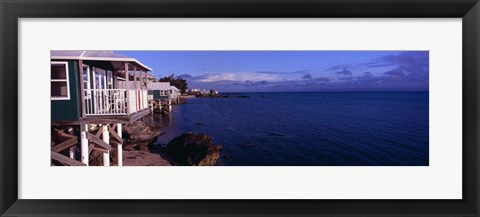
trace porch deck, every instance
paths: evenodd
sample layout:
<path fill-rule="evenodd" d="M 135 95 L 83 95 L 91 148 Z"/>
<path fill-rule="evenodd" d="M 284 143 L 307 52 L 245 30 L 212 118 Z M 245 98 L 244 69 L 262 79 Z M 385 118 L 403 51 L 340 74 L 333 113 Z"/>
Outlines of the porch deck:
<path fill-rule="evenodd" d="M 127 123 L 133 122 L 149 114 L 150 112 L 148 101 L 148 94 L 147 90 L 128 90 L 128 96 L 126 89 L 89 89 L 84 91 L 84 100 L 83 105 L 85 109 L 85 115 L 74 121 L 52 121 L 52 125 L 68 125 L 91 124 L 104 124 Z"/>
<path fill-rule="evenodd" d="M 102 115 L 88 116 L 80 118 L 79 122 L 78 124 L 82 123 L 99 124 L 104 124 L 125 123 L 130 123 L 136 121 L 145 116 L 151 113 L 149 108 L 144 109 L 136 112 L 132 114 L 126 115 Z"/>
<path fill-rule="evenodd" d="M 79 120 L 75 121 L 53 121 L 52 120 L 51 125 L 70 125 L 93 124 L 115 124 L 119 123 L 126 124 L 136 121 L 150 113 L 150 109 L 147 108 L 129 115 L 100 115 L 94 116 L 80 117 Z"/>

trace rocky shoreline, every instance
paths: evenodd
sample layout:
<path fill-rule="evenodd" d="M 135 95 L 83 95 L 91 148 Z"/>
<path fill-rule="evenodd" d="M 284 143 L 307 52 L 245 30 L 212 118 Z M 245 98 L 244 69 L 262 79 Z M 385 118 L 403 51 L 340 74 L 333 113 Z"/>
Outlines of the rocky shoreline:
<path fill-rule="evenodd" d="M 163 146 L 155 143 L 157 137 L 163 134 L 160 128 L 152 121 L 148 121 L 148 115 L 146 118 L 135 122 L 124 127 L 123 131 L 124 137 L 123 166 L 171 166 L 175 165 L 182 166 L 215 166 L 220 157 L 220 153 L 222 149 L 222 145 L 213 145 L 211 137 L 205 134 L 198 134 L 191 132 L 186 132 L 174 138 L 167 144 Z M 117 161 L 117 155 L 113 155 L 111 161 L 114 165 Z"/>
<path fill-rule="evenodd" d="M 215 94 L 199 94 L 195 95 L 195 97 L 212 98 L 248 98 L 251 96 L 245 95 L 244 95 L 241 93 L 224 93 L 218 94 L 219 93 Z"/>

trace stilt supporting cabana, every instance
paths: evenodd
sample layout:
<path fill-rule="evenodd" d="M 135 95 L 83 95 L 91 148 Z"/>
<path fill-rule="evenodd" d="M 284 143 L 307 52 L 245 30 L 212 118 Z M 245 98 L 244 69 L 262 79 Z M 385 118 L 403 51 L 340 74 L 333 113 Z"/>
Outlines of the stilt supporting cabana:
<path fill-rule="evenodd" d="M 89 142 L 87 136 L 88 125 L 86 124 L 81 124 L 81 162 L 87 165 L 88 167 L 89 161 Z"/>
<path fill-rule="evenodd" d="M 75 159 L 75 147 L 70 147 L 69 152 L 69 156 L 71 159 Z"/>
<path fill-rule="evenodd" d="M 103 126 L 102 124 L 102 139 L 105 143 L 109 144 L 110 142 L 109 132 L 108 129 L 108 125 L 104 124 Z M 103 153 L 103 165 L 106 166 L 110 166 L 110 152 L 111 151 L 107 150 Z"/>
<path fill-rule="evenodd" d="M 75 160 L 75 150 L 76 150 L 75 146 L 73 146 L 69 148 L 69 157 L 74 160 Z M 74 137 L 73 128 L 69 128 L 68 130 L 68 134 L 72 136 L 73 137 Z"/>
<path fill-rule="evenodd" d="M 122 143 L 118 143 L 117 147 L 118 155 L 118 166 L 123 166 L 123 147 Z M 117 134 L 121 139 L 122 137 L 122 125 L 123 124 L 119 123 L 117 125 L 116 131 L 117 129 Z"/>

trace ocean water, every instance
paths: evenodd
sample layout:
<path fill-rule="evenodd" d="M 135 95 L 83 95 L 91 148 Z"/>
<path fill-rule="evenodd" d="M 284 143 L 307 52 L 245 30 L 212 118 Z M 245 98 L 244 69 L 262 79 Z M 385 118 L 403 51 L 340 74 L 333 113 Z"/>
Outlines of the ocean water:
<path fill-rule="evenodd" d="M 243 93 L 250 98 L 198 98 L 188 99 L 188 103 L 175 105 L 171 114 L 162 117 L 158 123 L 165 134 L 159 137 L 157 143 L 164 144 L 184 132 L 205 133 L 212 136 L 214 144 L 221 144 L 223 148 L 218 165 L 239 166 L 429 166 L 429 92 L 296 92 L 294 93 Z"/>

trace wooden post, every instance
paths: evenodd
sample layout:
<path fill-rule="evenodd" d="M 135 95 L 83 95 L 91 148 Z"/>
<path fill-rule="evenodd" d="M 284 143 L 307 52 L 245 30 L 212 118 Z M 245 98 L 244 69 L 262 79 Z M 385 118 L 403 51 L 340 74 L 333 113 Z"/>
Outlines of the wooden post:
<path fill-rule="evenodd" d="M 122 124 L 120 123 L 117 124 L 117 130 L 116 128 L 118 136 L 121 138 L 122 138 Z"/>
<path fill-rule="evenodd" d="M 86 124 L 81 124 L 81 162 L 87 165 L 88 167 L 89 161 L 89 146 L 87 136 L 88 125 Z"/>
<path fill-rule="evenodd" d="M 108 129 L 106 124 L 103 124 L 102 127 L 102 135 L 103 141 L 108 144 L 109 144 L 109 134 Z M 107 150 L 107 151 L 103 153 L 103 162 L 104 166 L 110 166 L 110 157 L 109 150 Z"/>
<path fill-rule="evenodd" d="M 140 76 L 139 81 L 139 92 L 140 96 L 139 94 L 140 101 L 139 110 L 143 110 L 144 108 L 144 104 L 145 100 L 143 96 L 144 96 L 143 93 L 143 71 L 141 68 L 139 71 Z"/>
<path fill-rule="evenodd" d="M 140 83 L 139 81 L 140 85 L 140 89 L 144 89 L 142 88 L 143 84 L 143 70 L 140 69 Z"/>
<path fill-rule="evenodd" d="M 113 71 L 114 81 L 114 88 L 112 89 L 118 89 L 118 85 L 119 87 L 118 82 L 118 71 L 116 70 Z"/>
<path fill-rule="evenodd" d="M 136 91 L 137 87 L 137 71 L 135 65 L 134 67 L 134 88 Z"/>
<path fill-rule="evenodd" d="M 70 146 L 69 152 L 69 156 L 71 159 L 75 159 L 75 148 L 73 145 L 71 148 Z"/>
<path fill-rule="evenodd" d="M 118 166 L 123 166 L 123 147 L 122 143 L 118 143 L 117 149 L 118 153 Z M 122 138 L 122 125 L 123 124 L 119 123 L 117 125 L 116 131 L 117 129 L 117 133 L 120 138 Z"/>
<path fill-rule="evenodd" d="M 75 146 L 73 146 L 69 148 L 69 156 L 71 159 L 75 159 Z M 74 129 L 70 127 L 67 131 L 69 135 L 74 136 L 73 130 Z"/>
<path fill-rule="evenodd" d="M 139 83 L 140 87 L 139 90 L 140 88 L 140 100 L 141 98 L 140 110 L 141 110 L 145 109 L 144 105 L 146 101 L 145 101 L 146 99 L 144 98 L 143 89 L 144 91 L 143 85 L 144 87 L 143 78 L 143 71 L 144 70 L 140 69 L 140 79 Z"/>
<path fill-rule="evenodd" d="M 103 166 L 110 166 L 110 156 L 109 152 L 111 152 L 107 150 L 107 151 L 103 153 Z"/>
<path fill-rule="evenodd" d="M 148 91 L 148 81 L 149 83 L 148 75 L 148 71 L 146 71 L 145 74 L 145 86 Z"/>
<path fill-rule="evenodd" d="M 127 101 L 126 99 L 127 103 L 126 102 L 127 109 L 127 114 L 130 115 L 130 102 L 129 85 L 129 73 L 128 62 L 125 62 L 125 67 L 126 83 L 126 89 Z"/>
<path fill-rule="evenodd" d="M 78 62 L 79 66 L 80 82 L 81 92 L 80 90 L 81 96 L 81 101 L 82 117 L 85 117 L 86 115 L 85 97 L 84 83 L 83 70 L 83 60 L 79 60 Z"/>

